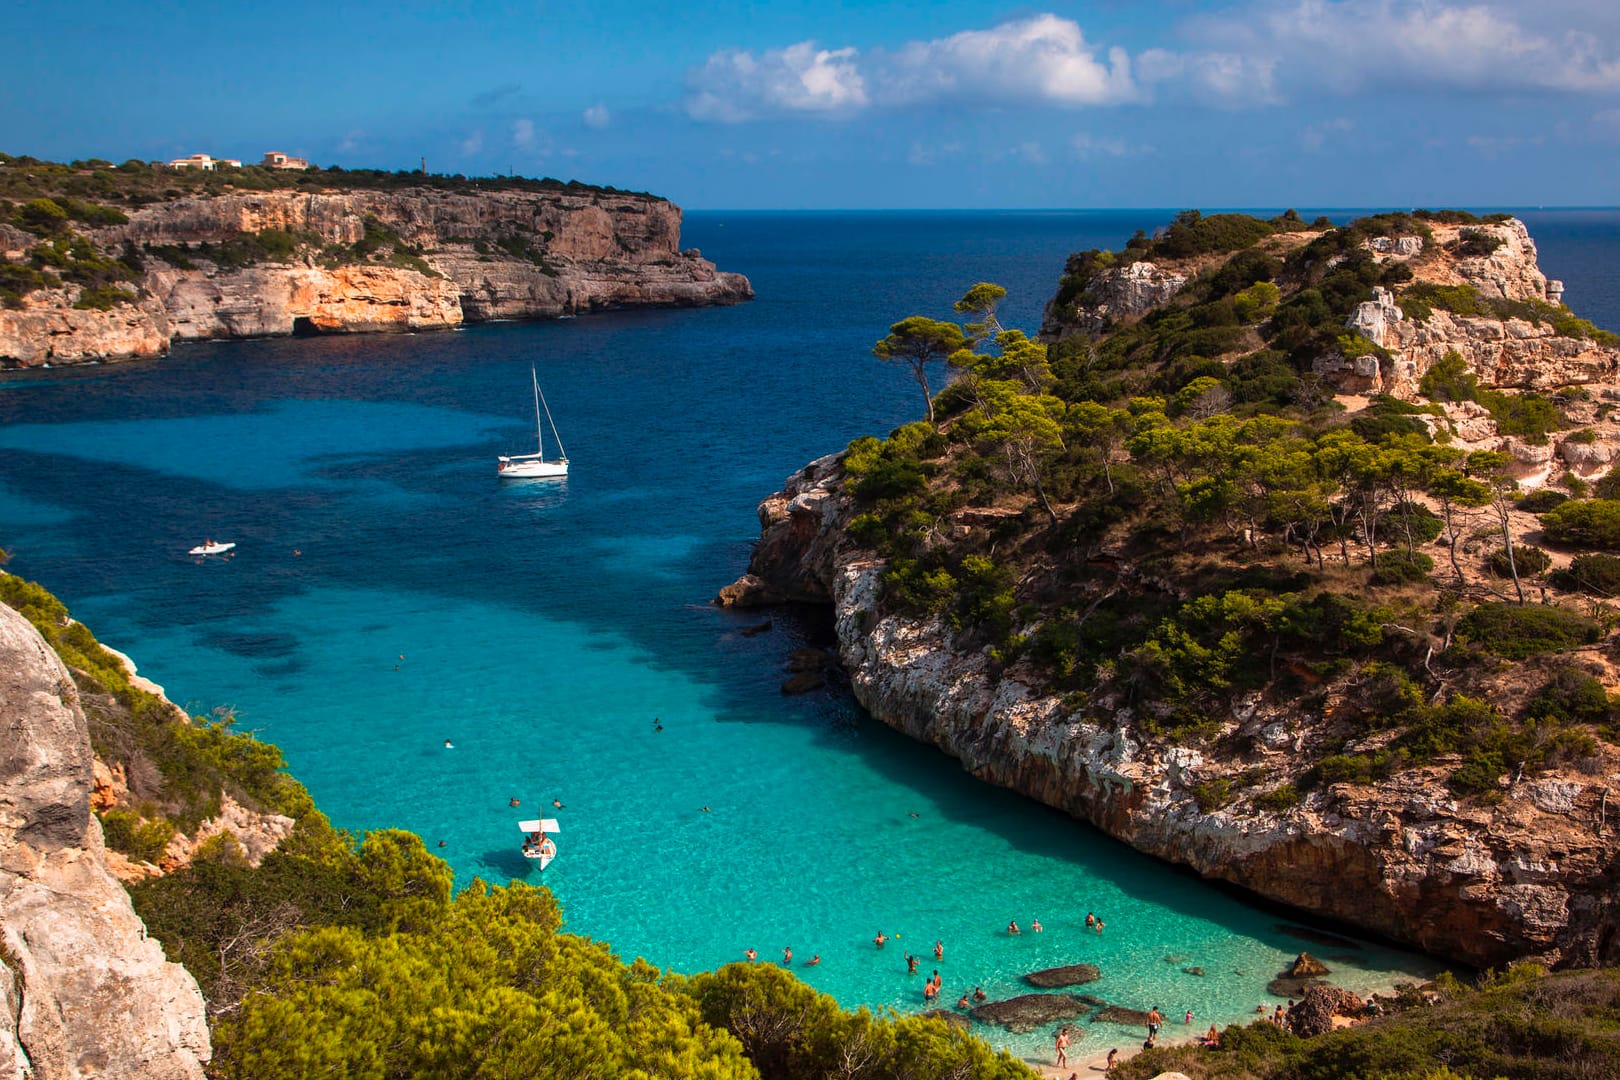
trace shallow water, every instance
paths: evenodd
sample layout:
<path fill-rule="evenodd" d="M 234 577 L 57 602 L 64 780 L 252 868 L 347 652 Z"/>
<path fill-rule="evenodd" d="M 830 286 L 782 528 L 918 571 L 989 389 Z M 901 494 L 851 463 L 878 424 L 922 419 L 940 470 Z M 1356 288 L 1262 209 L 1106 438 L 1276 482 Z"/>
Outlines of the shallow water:
<path fill-rule="evenodd" d="M 451 334 L 185 345 L 164 361 L 0 380 L 0 543 L 15 552 L 11 570 L 41 581 L 194 713 L 225 706 L 286 751 L 292 769 L 339 826 L 412 828 L 453 865 L 460 879 L 544 881 L 563 901 L 569 928 L 678 971 L 713 967 L 756 947 L 765 962 L 792 946 L 799 975 L 849 1005 L 920 1009 L 922 977 L 938 967 L 946 1006 L 977 984 L 995 998 L 1022 992 L 1021 973 L 1068 962 L 1098 963 L 1104 978 L 1084 990 L 1125 1006 L 1195 1012 L 1195 1028 L 1249 1017 L 1273 974 L 1307 944 L 1275 928 L 1280 919 L 1013 794 L 972 781 L 952 760 L 874 723 L 840 693 L 782 697 L 783 660 L 822 632 L 784 612 L 758 637 L 739 633 L 768 616 L 724 614 L 707 601 L 746 567 L 757 502 L 806 461 L 920 415 L 918 391 L 866 351 L 889 323 L 914 311 L 940 315 L 974 280 L 999 280 L 1014 291 L 1003 321 L 1033 329 L 1069 250 L 1121 241 L 1167 215 L 1143 213 L 691 215 L 685 242 L 750 275 L 761 297 L 750 305 L 706 311 L 617 313 L 552 323 L 489 325 Z M 1594 310 L 1617 215 L 1555 221 L 1542 252 L 1580 312 L 1614 327 L 1620 297 Z M 499 483 L 493 457 L 532 443 L 528 371 L 534 363 L 574 465 L 566 482 Z M 1434 970 L 1421 956 L 1363 943 L 1327 951 L 1337 982 L 1362 989 Z M 560 857 L 542 876 L 519 856 L 516 820 L 539 810 L 561 817 Z M 234 558 L 197 561 L 184 552 L 205 536 L 238 542 Z M 1129 1043 L 1140 1031 L 1098 1025 L 1072 1051 Z M 1046 1053 L 1051 1037 L 983 1033 L 1024 1053 Z M 1083 928 L 1087 910 L 1107 919 L 1102 936 Z M 923 957 L 919 976 L 906 975 L 906 950 Z M 880 952 L 870 942 L 880 929 L 896 939 Z"/>

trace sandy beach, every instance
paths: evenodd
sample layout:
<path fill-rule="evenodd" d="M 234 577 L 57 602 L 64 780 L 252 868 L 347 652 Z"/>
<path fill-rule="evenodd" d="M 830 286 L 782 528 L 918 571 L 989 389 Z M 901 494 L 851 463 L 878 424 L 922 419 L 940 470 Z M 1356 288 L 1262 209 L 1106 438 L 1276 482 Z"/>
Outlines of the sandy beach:
<path fill-rule="evenodd" d="M 1067 1066 L 1059 1067 L 1051 1064 L 1053 1055 L 1050 1051 L 1041 1059 L 1024 1059 L 1026 1064 L 1044 1078 L 1051 1080 L 1067 1080 L 1071 1076 L 1099 1078 L 1106 1074 L 1107 1050 L 1085 1055 L 1071 1054 Z M 1128 1060 L 1141 1052 L 1141 1039 L 1122 1039 L 1117 1048 L 1116 1063 Z M 1178 1045 L 1197 1041 L 1191 1037 L 1178 1038 L 1161 1038 L 1159 1046 Z"/>

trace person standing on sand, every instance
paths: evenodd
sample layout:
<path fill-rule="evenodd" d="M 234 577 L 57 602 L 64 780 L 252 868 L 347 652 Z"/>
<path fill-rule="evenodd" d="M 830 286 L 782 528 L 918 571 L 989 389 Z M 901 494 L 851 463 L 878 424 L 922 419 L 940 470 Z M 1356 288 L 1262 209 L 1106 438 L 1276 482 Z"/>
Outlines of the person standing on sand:
<path fill-rule="evenodd" d="M 1055 1066 L 1062 1067 L 1068 1064 L 1066 1051 L 1069 1044 L 1069 1027 L 1063 1026 L 1057 1033 L 1055 1042 L 1056 1054 Z"/>
<path fill-rule="evenodd" d="M 1119 1052 L 1117 1048 L 1113 1048 L 1108 1052 L 1105 1064 L 1105 1071 L 1110 1070 L 1114 1067 Z"/>
<path fill-rule="evenodd" d="M 1147 1028 L 1150 1041 L 1154 1041 L 1164 1021 L 1163 1015 L 1156 1004 L 1147 1015 Z"/>

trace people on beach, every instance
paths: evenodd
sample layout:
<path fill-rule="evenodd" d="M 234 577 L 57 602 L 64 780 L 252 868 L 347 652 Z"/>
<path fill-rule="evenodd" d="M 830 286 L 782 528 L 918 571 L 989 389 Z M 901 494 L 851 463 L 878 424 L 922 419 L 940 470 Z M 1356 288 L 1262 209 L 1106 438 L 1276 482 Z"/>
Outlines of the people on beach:
<path fill-rule="evenodd" d="M 1043 931 L 1043 927 L 1038 918 L 1037 917 L 1032 920 L 1031 926 L 1032 932 L 1039 933 Z"/>
<path fill-rule="evenodd" d="M 1019 935 L 1021 932 L 1016 921 L 1010 921 L 1007 928 L 1007 935 Z"/>
<path fill-rule="evenodd" d="M 1205 1047 L 1214 1048 L 1218 1048 L 1220 1039 L 1219 1033 L 1215 1024 L 1213 1022 L 1203 1038 L 1202 1042 Z"/>
<path fill-rule="evenodd" d="M 1283 1005 L 1279 1004 L 1274 1009 L 1271 1019 L 1273 1023 L 1279 1026 L 1283 1025 L 1285 1021 L 1285 1011 Z"/>
<path fill-rule="evenodd" d="M 748 961 L 753 962 L 757 960 L 757 951 L 752 947 L 750 947 L 745 950 L 745 955 Z"/>
<path fill-rule="evenodd" d="M 934 947 L 934 955 L 937 960 L 942 960 L 944 952 L 942 941 L 936 940 Z"/>
<path fill-rule="evenodd" d="M 792 962 L 792 955 L 793 955 L 791 947 L 785 947 L 784 949 L 782 963 L 783 966 L 790 966 Z"/>
<path fill-rule="evenodd" d="M 976 986 L 973 992 L 973 1000 L 976 1002 L 982 1002 L 986 1000 L 987 996 L 986 992 L 980 987 Z"/>
<path fill-rule="evenodd" d="M 1069 1029 L 1066 1025 L 1057 1032 L 1055 1040 L 1056 1057 L 1055 1066 L 1062 1067 L 1068 1064 L 1066 1051 L 1069 1044 Z"/>
<path fill-rule="evenodd" d="M 1149 1012 L 1147 1018 L 1147 1027 L 1150 1040 L 1155 1039 L 1165 1019 L 1156 1004 Z"/>
<path fill-rule="evenodd" d="M 884 947 L 888 938 L 881 930 L 874 939 L 875 946 L 880 949 Z"/>
<path fill-rule="evenodd" d="M 1107 1055 L 1105 1065 L 1105 1070 L 1110 1070 L 1114 1067 L 1119 1052 L 1117 1048 L 1111 1048 Z"/>

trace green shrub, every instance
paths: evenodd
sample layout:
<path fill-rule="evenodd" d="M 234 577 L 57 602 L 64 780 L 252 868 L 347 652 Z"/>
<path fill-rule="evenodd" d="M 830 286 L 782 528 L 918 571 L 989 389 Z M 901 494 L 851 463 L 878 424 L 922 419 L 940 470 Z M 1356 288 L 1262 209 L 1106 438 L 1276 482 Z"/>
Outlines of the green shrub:
<path fill-rule="evenodd" d="M 1441 359 L 1433 364 L 1420 380 L 1419 385 L 1420 392 L 1433 401 L 1440 402 L 1474 401 L 1477 395 L 1477 377 L 1469 370 L 1463 357 L 1456 350 L 1448 350 Z"/>
<path fill-rule="evenodd" d="M 1597 623 L 1584 615 L 1554 606 L 1538 605 L 1525 606 L 1496 602 L 1480 605 L 1462 619 L 1457 626 L 1457 638 L 1511 660 L 1522 660 L 1534 655 L 1596 642 L 1602 635 Z"/>
<path fill-rule="evenodd" d="M 1581 592 L 1604 598 L 1620 598 L 1620 557 L 1597 553 L 1588 553 L 1575 556 L 1568 568 L 1555 574 L 1552 579 L 1558 587 Z"/>
<path fill-rule="evenodd" d="M 1476 399 L 1489 410 L 1500 434 L 1517 436 L 1534 445 L 1546 444 L 1548 433 L 1559 429 L 1565 424 L 1562 414 L 1551 401 L 1530 392 L 1511 393 L 1489 390 L 1479 390 Z"/>
<path fill-rule="evenodd" d="M 1308 782 L 1313 786 L 1322 786 L 1340 783 L 1370 784 L 1387 774 L 1386 760 L 1380 756 L 1356 753 L 1331 755 L 1324 758 L 1315 765 L 1308 775 Z"/>
<path fill-rule="evenodd" d="M 1398 538 L 1412 546 L 1428 544 L 1437 539 L 1444 528 L 1444 520 L 1423 503 L 1409 502 L 1398 503 L 1384 515 L 1381 535 L 1391 539 Z"/>
<path fill-rule="evenodd" d="M 1257 810 L 1273 813 L 1283 813 L 1299 804 L 1302 796 L 1293 783 L 1285 783 L 1274 789 L 1257 795 L 1251 801 Z"/>
<path fill-rule="evenodd" d="M 1546 536 L 1554 542 L 1589 548 L 1608 550 L 1620 550 L 1620 500 L 1599 498 L 1588 500 L 1571 500 L 1560 505 L 1543 515 L 1541 519 Z"/>
<path fill-rule="evenodd" d="M 1526 495 L 1515 503 L 1516 509 L 1535 514 L 1542 514 L 1568 501 L 1570 496 L 1566 493 L 1548 488 L 1541 488 Z"/>
<path fill-rule="evenodd" d="M 1522 714 L 1531 719 L 1549 719 L 1562 724 L 1601 724 L 1609 719 L 1611 708 L 1610 697 L 1602 682 L 1585 672 L 1573 667 L 1568 667 L 1560 670 L 1526 701 Z"/>
<path fill-rule="evenodd" d="M 1371 577 L 1371 582 L 1376 585 L 1395 585 L 1425 580 L 1434 567 L 1434 560 L 1423 552 L 1396 550 L 1381 555 Z"/>
<path fill-rule="evenodd" d="M 1206 813 L 1210 813 L 1230 803 L 1234 797 L 1233 784 L 1228 778 L 1221 777 L 1193 784 L 1190 789 L 1200 809 Z"/>
<path fill-rule="evenodd" d="M 1505 241 L 1502 237 L 1482 230 L 1470 229 L 1461 229 L 1458 234 L 1459 238 L 1455 244 L 1454 251 L 1457 256 L 1465 258 L 1486 257 L 1504 245 Z"/>
<path fill-rule="evenodd" d="M 140 861 L 157 863 L 163 856 L 176 831 L 172 823 L 164 819 L 145 820 L 139 815 L 127 809 L 112 808 L 99 813 L 107 846 Z"/>
<path fill-rule="evenodd" d="M 1551 557 L 1541 548 L 1529 545 L 1516 545 L 1513 550 L 1513 559 L 1510 567 L 1507 550 L 1503 548 L 1495 549 L 1488 558 L 1488 564 L 1492 572 L 1501 578 L 1512 578 L 1515 567 L 1520 578 L 1536 575 L 1545 571 L 1551 566 Z"/>

